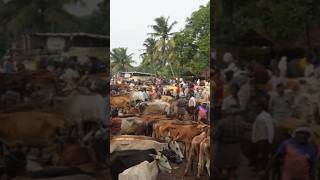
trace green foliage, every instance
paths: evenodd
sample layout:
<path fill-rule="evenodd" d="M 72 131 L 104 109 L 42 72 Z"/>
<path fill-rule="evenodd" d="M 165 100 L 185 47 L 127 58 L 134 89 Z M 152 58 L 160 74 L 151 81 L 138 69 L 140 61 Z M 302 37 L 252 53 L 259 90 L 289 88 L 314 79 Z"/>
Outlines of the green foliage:
<path fill-rule="evenodd" d="M 110 53 L 110 60 L 111 74 L 113 75 L 121 71 L 129 71 L 133 69 L 133 66 L 131 65 L 134 61 L 132 59 L 132 55 L 134 54 L 127 54 L 127 48 L 124 48 L 120 47 L 118 48 L 114 48 Z"/>
<path fill-rule="evenodd" d="M 3 23 L 7 26 L 8 31 L 15 33 L 32 32 L 43 32 L 54 31 L 65 26 L 63 23 L 73 24 L 74 25 L 79 23 L 75 17 L 65 10 L 64 6 L 71 3 L 82 2 L 81 0 L 54 0 L 56 1 L 48 0 L 10 0 L 1 6 L 0 13 L 0 18 Z"/>
<path fill-rule="evenodd" d="M 218 4 L 221 8 L 219 26 L 219 35 L 217 44 L 227 44 L 231 45 L 240 37 L 250 30 L 254 30 L 258 32 L 266 35 L 272 39 L 283 45 L 291 45 L 302 35 L 306 35 L 304 36 L 306 43 L 309 39 L 309 31 L 318 19 L 320 11 L 320 1 L 316 0 L 289 0 L 285 1 L 273 0 L 223 0 L 225 1 L 218 0 Z"/>
<path fill-rule="evenodd" d="M 154 32 L 150 34 L 151 38 L 146 39 L 144 45 L 145 47 L 144 52 L 141 56 L 143 60 L 141 64 L 137 69 L 146 72 L 154 71 L 156 68 L 158 74 L 168 77 L 176 76 L 180 76 L 188 71 L 200 75 L 209 67 L 210 31 L 210 13 L 209 4 L 205 6 L 201 6 L 198 11 L 193 12 L 191 16 L 187 19 L 187 23 L 184 29 L 179 32 L 172 33 L 171 31 L 176 22 L 169 24 L 169 18 L 161 17 L 155 19 L 156 24 L 151 26 Z"/>

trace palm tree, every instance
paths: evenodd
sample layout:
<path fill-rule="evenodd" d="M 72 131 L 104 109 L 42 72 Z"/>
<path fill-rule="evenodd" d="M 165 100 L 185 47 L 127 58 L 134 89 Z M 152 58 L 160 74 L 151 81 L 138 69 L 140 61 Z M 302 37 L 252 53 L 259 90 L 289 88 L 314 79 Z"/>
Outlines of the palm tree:
<path fill-rule="evenodd" d="M 110 67 L 112 68 L 113 72 L 120 71 L 127 71 L 133 68 L 134 67 L 130 64 L 134 62 L 132 59 L 132 55 L 134 54 L 127 54 L 127 48 L 124 48 L 120 47 L 118 48 L 114 48 L 110 53 L 111 66 Z"/>
<path fill-rule="evenodd" d="M 171 33 L 172 29 L 177 23 L 176 21 L 170 24 L 169 22 L 169 18 L 170 17 L 166 18 L 162 16 L 160 17 L 155 19 L 156 24 L 149 26 L 155 31 L 152 33 L 150 33 L 152 36 L 158 38 L 157 40 L 160 44 L 160 48 L 162 53 L 162 60 L 163 66 L 165 66 L 167 62 L 167 52 L 166 54 L 167 46 L 167 42 L 169 39 L 174 33 Z"/>
<path fill-rule="evenodd" d="M 157 58 L 158 54 L 157 49 L 157 41 L 153 38 L 149 37 L 144 41 L 143 46 L 146 48 L 142 50 L 145 52 L 141 54 L 142 60 L 143 58 L 142 64 L 147 65 L 153 65 L 154 69 L 156 64 L 157 65 L 162 62 L 159 62 L 159 58 Z"/>
<path fill-rule="evenodd" d="M 0 20 L 6 25 L 8 30 L 12 32 L 17 33 L 25 31 L 33 31 L 44 32 L 48 31 L 53 28 L 54 25 L 60 24 L 67 21 L 70 23 L 77 23 L 76 18 L 67 11 L 64 6 L 73 3 L 79 3 L 83 4 L 83 0 L 10 0 L 2 5 L 0 8 Z"/>

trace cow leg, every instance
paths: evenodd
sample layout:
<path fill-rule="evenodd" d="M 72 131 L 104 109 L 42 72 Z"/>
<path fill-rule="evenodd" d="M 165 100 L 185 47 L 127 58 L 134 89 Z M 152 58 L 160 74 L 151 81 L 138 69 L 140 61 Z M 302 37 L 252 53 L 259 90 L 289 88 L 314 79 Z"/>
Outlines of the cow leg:
<path fill-rule="evenodd" d="M 189 153 L 190 146 L 190 143 L 186 143 L 186 157 L 190 157 L 189 156 L 190 151 Z"/>
<path fill-rule="evenodd" d="M 189 156 L 187 156 L 187 163 L 186 168 L 184 174 L 184 176 L 186 176 L 190 168 L 190 164 L 192 164 L 191 167 L 193 166 L 192 160 L 192 156 L 194 148 L 194 144 L 192 144 L 192 146 L 190 150 Z"/>
<path fill-rule="evenodd" d="M 203 147 L 201 143 L 200 145 L 199 156 L 198 165 L 197 178 L 200 178 L 202 172 L 203 166 L 202 168 L 203 162 L 203 158 L 204 160 L 203 155 L 204 155 L 203 151 Z"/>

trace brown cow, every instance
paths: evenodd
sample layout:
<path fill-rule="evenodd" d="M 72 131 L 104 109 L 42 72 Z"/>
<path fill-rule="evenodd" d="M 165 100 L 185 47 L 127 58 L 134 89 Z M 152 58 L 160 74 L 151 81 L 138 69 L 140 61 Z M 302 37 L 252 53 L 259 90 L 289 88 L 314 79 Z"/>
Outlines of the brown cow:
<path fill-rule="evenodd" d="M 57 159 L 53 160 L 53 165 L 58 166 L 75 166 L 89 163 L 96 162 L 94 158 L 89 151 L 89 150 L 83 147 L 82 147 L 78 144 L 65 144 L 62 152 L 58 157 Z"/>
<path fill-rule="evenodd" d="M 176 127 L 171 128 L 170 131 L 170 135 L 173 139 L 175 141 L 182 142 L 186 145 L 185 146 L 186 157 L 189 157 L 189 155 L 192 139 L 196 136 L 200 134 L 201 134 L 201 132 L 205 131 L 209 128 L 208 125 L 198 123 L 194 125 L 176 125 Z"/>
<path fill-rule="evenodd" d="M 193 158 L 192 158 L 194 154 L 194 157 L 199 157 L 200 144 L 205 137 L 206 139 L 206 132 L 202 132 L 201 134 L 196 136 L 192 139 L 191 146 L 190 150 L 189 155 L 187 158 L 187 163 L 184 175 L 188 175 L 187 174 L 190 168 L 190 165 L 194 163 L 191 162 L 193 162 Z"/>
<path fill-rule="evenodd" d="M 40 151 L 44 147 L 51 144 L 56 137 L 61 133 L 61 131 L 71 126 L 71 125 L 66 117 L 61 115 L 50 113 L 38 111 L 23 111 L 19 112 L 4 113 L 0 115 L 0 120 L 1 124 L 0 129 L 0 137 L 3 143 L 5 143 L 9 148 L 21 144 L 28 147 L 33 147 L 40 148 Z"/>
<path fill-rule="evenodd" d="M 202 142 L 200 144 L 200 149 L 199 156 L 198 167 L 197 178 L 200 178 L 200 176 L 203 171 L 204 164 L 206 165 L 207 171 L 210 177 L 210 135 L 203 139 Z"/>
<path fill-rule="evenodd" d="M 124 96 L 111 96 L 110 100 L 110 104 L 112 108 L 128 108 L 128 107 L 130 103 L 131 99 L 132 98 L 128 95 Z"/>

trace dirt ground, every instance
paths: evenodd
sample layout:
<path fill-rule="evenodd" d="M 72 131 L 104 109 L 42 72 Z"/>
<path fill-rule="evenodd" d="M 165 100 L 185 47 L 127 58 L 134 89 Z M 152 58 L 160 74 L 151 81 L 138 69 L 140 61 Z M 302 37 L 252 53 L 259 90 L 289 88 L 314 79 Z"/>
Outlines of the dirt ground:
<path fill-rule="evenodd" d="M 197 179 L 196 176 L 197 170 L 196 163 L 194 163 L 193 169 L 190 170 L 188 175 L 186 176 L 184 176 L 184 172 L 186 165 L 186 161 L 184 161 L 180 166 L 179 164 L 179 169 L 177 169 L 172 172 L 172 174 L 170 174 L 163 172 L 160 173 L 157 180 L 193 180 Z M 202 175 L 199 180 L 209 180 L 209 177 L 205 169 L 204 168 L 204 172 Z"/>

